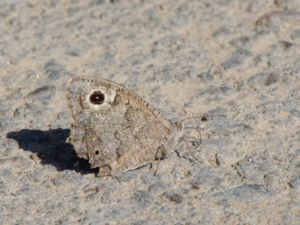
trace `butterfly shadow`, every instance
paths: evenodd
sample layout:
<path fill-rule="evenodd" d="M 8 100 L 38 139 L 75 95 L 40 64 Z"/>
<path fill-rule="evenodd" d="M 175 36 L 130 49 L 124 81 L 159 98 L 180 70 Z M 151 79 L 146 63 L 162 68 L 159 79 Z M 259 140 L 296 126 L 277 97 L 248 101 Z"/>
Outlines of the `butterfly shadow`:
<path fill-rule="evenodd" d="M 53 129 L 45 131 L 39 130 L 35 130 L 23 129 L 19 131 L 11 132 L 7 133 L 7 138 L 12 139 L 18 141 L 19 147 L 25 151 L 29 151 L 36 154 L 41 159 L 41 163 L 45 165 L 48 164 L 53 166 L 59 171 L 68 170 L 72 170 L 82 174 L 87 174 L 92 173 L 97 174 L 99 169 L 92 169 L 89 164 L 87 160 L 78 157 L 72 145 L 66 142 L 66 140 L 70 134 L 70 129 L 60 129 Z"/>

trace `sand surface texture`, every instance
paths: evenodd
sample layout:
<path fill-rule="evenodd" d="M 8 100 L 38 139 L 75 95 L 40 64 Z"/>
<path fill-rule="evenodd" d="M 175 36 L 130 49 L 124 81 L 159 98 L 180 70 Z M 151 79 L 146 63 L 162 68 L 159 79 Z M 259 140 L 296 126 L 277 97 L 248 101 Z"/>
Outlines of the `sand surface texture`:
<path fill-rule="evenodd" d="M 37 0 L 21 1 L 9 1 L 1 0 L 0 8 L 0 224 L 82 224 L 86 225 L 115 224 L 149 225 L 154 224 L 226 224 L 235 225 L 278 224 L 300 225 L 300 28 L 300 0 L 177 0 L 139 0 L 41 1 Z M 158 173 L 153 177 L 154 168 L 145 167 L 135 171 L 119 173 L 115 178 L 99 178 L 86 161 L 77 157 L 72 146 L 66 143 L 72 121 L 71 114 L 67 106 L 66 95 L 69 80 L 73 77 L 83 75 L 106 78 L 122 84 L 133 90 L 155 106 L 168 118 L 174 121 L 195 115 L 199 118 L 186 120 L 186 131 L 201 130 L 201 142 L 199 147 L 190 151 L 183 143 L 170 152 L 168 158 L 160 162 Z"/>

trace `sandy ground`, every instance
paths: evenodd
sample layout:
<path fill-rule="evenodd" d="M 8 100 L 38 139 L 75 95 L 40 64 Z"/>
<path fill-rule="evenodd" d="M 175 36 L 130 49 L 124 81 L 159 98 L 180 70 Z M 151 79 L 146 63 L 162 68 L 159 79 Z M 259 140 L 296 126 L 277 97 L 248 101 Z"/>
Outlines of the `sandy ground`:
<path fill-rule="evenodd" d="M 177 0 L 146 1 L 142 0 L 41 1 L 37 0 L 21 1 L 2 1 L 0 3 L 0 159 L 0 224 L 140 224 L 228 224 L 232 225 L 277 224 L 300 225 L 300 19 L 300 1 L 296 0 Z M 157 176 L 153 176 L 154 169 L 146 167 L 136 171 L 121 173 L 114 178 L 102 178 L 95 176 L 95 170 L 90 169 L 87 162 L 77 157 L 72 146 L 66 143 L 72 118 L 65 98 L 69 80 L 73 77 L 85 75 L 106 78 L 129 87 L 154 105 L 167 117 L 173 121 L 194 115 L 199 118 L 187 120 L 186 126 L 196 128 L 201 131 L 201 145 L 191 153 L 183 144 L 169 153 L 169 157 L 160 163 Z"/>

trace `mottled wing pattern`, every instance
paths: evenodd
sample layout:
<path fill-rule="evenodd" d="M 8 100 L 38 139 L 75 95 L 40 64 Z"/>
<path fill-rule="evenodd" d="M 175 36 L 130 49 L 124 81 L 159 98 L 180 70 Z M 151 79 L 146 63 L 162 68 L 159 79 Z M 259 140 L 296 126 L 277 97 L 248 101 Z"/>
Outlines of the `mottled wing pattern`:
<path fill-rule="evenodd" d="M 113 82 L 101 79 L 97 80 L 90 79 L 76 78 L 71 83 L 68 96 L 70 105 L 74 119 L 70 140 L 79 156 L 88 159 L 92 167 L 108 167 L 114 172 L 124 170 L 133 169 L 154 160 L 158 150 L 167 140 L 173 131 L 173 125 L 163 117 L 151 106 L 141 98 L 131 91 Z M 87 102 L 89 94 L 98 89 L 105 93 L 105 97 L 112 100 L 104 110 L 93 109 Z"/>

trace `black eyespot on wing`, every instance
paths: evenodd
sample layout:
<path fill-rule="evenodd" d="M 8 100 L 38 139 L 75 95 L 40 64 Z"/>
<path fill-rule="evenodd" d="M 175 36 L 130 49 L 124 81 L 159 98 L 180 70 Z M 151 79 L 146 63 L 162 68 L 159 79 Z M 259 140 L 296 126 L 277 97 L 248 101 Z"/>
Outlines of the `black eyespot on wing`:
<path fill-rule="evenodd" d="M 99 105 L 103 104 L 103 103 L 105 99 L 105 95 L 100 91 L 96 91 L 91 94 L 89 99 L 92 104 Z"/>

